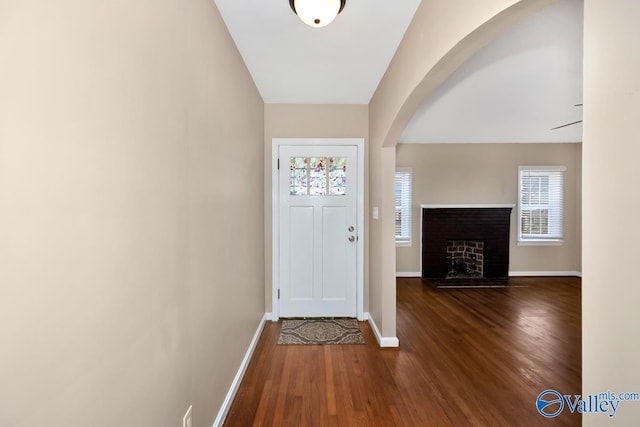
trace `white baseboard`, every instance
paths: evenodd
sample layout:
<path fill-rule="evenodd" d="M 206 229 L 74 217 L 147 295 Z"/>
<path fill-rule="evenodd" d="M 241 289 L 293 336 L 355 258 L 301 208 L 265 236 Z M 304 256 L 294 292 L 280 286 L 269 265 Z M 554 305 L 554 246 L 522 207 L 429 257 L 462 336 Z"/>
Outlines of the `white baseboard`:
<path fill-rule="evenodd" d="M 247 351 L 235 376 L 230 388 L 220 409 L 214 422 L 213 427 L 222 427 L 222 426 L 230 408 L 239 386 L 253 354 L 267 319 L 267 314 L 265 314 L 259 324 Z"/>
<path fill-rule="evenodd" d="M 421 277 L 421 272 L 396 272 L 396 277 Z"/>
<path fill-rule="evenodd" d="M 382 337 L 378 328 L 372 316 L 368 313 L 366 313 L 366 316 L 380 347 L 387 348 L 399 347 L 399 341 L 397 337 Z"/>
<path fill-rule="evenodd" d="M 267 321 L 277 322 L 279 320 L 279 316 L 275 313 L 265 313 L 265 317 Z"/>
<path fill-rule="evenodd" d="M 528 276 L 537 276 L 541 277 L 558 276 L 562 277 L 569 276 L 573 276 L 582 277 L 582 273 L 575 271 L 510 271 L 509 276 L 517 277 Z"/>

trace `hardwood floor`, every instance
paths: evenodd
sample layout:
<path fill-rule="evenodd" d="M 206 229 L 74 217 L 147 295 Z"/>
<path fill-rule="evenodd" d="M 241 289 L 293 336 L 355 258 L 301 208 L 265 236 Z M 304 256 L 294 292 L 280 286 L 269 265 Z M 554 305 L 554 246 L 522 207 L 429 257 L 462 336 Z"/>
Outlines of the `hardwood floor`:
<path fill-rule="evenodd" d="M 538 393 L 551 388 L 566 394 L 579 394 L 581 389 L 581 303 L 580 280 L 576 278 L 512 278 L 509 282 L 526 286 L 484 289 L 437 289 L 419 279 L 399 278 L 397 287 L 397 331 L 400 349 L 380 349 L 367 322 L 360 323 L 367 345 L 285 346 L 276 344 L 280 324 L 267 323 L 224 426 L 580 426 L 581 417 L 566 410 L 554 419 L 545 419 L 535 410 Z"/>

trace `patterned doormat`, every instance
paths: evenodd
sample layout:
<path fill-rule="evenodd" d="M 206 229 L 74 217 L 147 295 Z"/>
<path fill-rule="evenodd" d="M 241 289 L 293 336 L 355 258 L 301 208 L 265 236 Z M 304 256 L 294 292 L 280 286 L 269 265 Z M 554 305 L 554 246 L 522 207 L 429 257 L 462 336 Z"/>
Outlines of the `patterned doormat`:
<path fill-rule="evenodd" d="M 278 344 L 365 344 L 365 340 L 361 333 L 356 319 L 348 318 L 310 318 L 306 319 L 283 319 Z"/>

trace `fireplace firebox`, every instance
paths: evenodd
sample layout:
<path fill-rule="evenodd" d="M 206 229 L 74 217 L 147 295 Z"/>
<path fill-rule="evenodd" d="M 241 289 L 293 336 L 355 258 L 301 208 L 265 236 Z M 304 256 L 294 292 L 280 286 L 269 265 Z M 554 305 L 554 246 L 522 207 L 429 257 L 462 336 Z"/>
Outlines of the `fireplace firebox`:
<path fill-rule="evenodd" d="M 513 205 L 470 205 L 462 206 L 422 205 L 422 278 L 448 278 L 465 277 L 504 278 L 508 277 L 509 255 L 510 218 Z"/>
<path fill-rule="evenodd" d="M 449 240 L 447 244 L 447 260 L 449 267 L 447 274 L 447 278 L 479 278 L 483 277 L 484 256 L 484 241 L 480 240 Z"/>

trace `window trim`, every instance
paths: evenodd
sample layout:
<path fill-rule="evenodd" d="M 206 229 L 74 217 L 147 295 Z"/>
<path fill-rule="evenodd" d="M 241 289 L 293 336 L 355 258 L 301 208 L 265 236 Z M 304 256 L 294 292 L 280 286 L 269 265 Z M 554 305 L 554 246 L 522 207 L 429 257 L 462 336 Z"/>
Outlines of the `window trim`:
<path fill-rule="evenodd" d="M 563 244 L 564 240 L 564 194 L 566 166 L 518 166 L 518 187 L 517 220 L 517 244 L 520 246 L 558 246 Z M 560 172 L 561 179 L 558 203 L 548 203 L 548 205 L 555 205 L 559 210 L 560 219 L 559 222 L 559 237 L 525 237 L 522 233 L 522 217 L 523 205 L 522 184 L 523 172 L 547 172 L 551 173 Z"/>
<path fill-rule="evenodd" d="M 407 191 L 408 193 L 407 200 L 402 200 L 400 210 L 406 212 L 408 232 L 407 236 L 396 236 L 395 238 L 396 246 L 401 247 L 408 247 L 412 246 L 413 223 L 412 219 L 413 211 L 412 197 L 413 177 L 413 173 L 412 168 L 404 167 L 398 167 L 395 172 L 394 187 L 394 205 L 395 203 L 395 183 L 398 179 L 398 175 L 401 174 L 408 176 L 408 186 Z M 397 210 L 397 207 L 394 207 L 394 214 Z"/>

